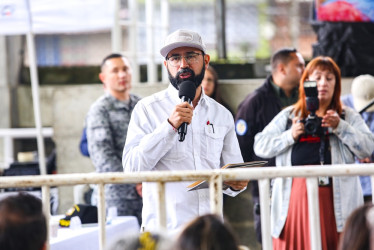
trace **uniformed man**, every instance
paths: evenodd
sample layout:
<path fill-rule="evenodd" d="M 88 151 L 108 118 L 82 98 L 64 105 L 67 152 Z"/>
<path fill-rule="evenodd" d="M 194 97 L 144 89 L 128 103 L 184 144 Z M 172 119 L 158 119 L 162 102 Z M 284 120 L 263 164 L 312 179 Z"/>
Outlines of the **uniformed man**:
<path fill-rule="evenodd" d="M 132 70 L 128 59 L 119 54 L 110 54 L 103 60 L 99 77 L 102 82 L 106 93 L 94 102 L 91 106 L 87 115 L 86 120 L 88 147 L 91 159 L 95 167 L 97 172 L 123 172 L 122 163 L 122 154 L 126 139 L 128 126 L 133 108 L 140 98 L 130 93 L 131 86 Z M 106 208 L 116 207 L 118 215 L 134 215 L 141 222 L 142 201 L 141 194 L 141 184 L 107 184 L 105 187 Z M 94 191 L 93 197 L 95 201 L 96 196 Z"/>

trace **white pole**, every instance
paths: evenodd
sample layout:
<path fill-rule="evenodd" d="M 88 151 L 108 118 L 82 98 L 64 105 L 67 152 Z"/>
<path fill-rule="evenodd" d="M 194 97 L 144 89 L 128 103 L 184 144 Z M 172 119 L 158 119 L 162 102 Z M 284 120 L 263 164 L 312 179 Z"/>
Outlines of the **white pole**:
<path fill-rule="evenodd" d="M 133 68 L 132 81 L 134 85 L 136 85 L 140 83 L 140 67 L 138 61 L 138 50 L 137 41 L 138 33 L 137 35 L 138 29 L 137 30 L 138 24 L 138 7 L 137 0 L 129 0 L 128 4 L 128 8 L 130 13 L 129 36 L 129 56 L 132 63 Z"/>
<path fill-rule="evenodd" d="M 222 187 L 222 175 L 218 173 L 214 173 L 211 177 L 209 181 L 210 199 L 210 205 L 211 213 L 221 216 L 223 212 L 223 200 Z"/>
<path fill-rule="evenodd" d="M 3 139 L 3 143 L 4 151 L 3 149 L 4 155 L 4 168 L 9 168 L 10 164 L 14 162 L 14 159 L 13 154 L 14 156 L 13 147 L 13 138 L 12 138 L 9 136 L 4 136 Z"/>
<path fill-rule="evenodd" d="M 155 52 L 154 45 L 154 1 L 152 0 L 146 0 L 146 28 L 147 50 L 147 80 L 148 84 L 153 84 L 157 81 L 156 72 L 156 65 L 154 55 L 154 50 Z"/>
<path fill-rule="evenodd" d="M 321 245 L 321 241 L 320 218 L 319 210 L 318 187 L 318 179 L 315 177 L 311 177 L 306 179 L 307 190 L 308 202 L 309 215 L 310 233 L 311 249 L 314 250 L 320 250 L 322 249 Z"/>
<path fill-rule="evenodd" d="M 9 84 L 11 77 L 8 77 L 8 71 L 12 69 L 7 65 L 7 60 L 8 56 L 6 42 L 6 37 L 0 34 L 0 54 L 2 55 L 0 58 L 0 82 L 1 100 L 0 113 L 2 114 L 2 118 L 0 122 L 0 127 L 9 128 L 11 124 L 11 110 L 9 109 L 10 103 L 10 84 Z M 4 138 L 2 146 L 4 151 L 3 160 L 4 164 L 0 163 L 0 168 L 8 168 L 13 161 L 13 145 L 11 145 L 11 149 L 6 143 L 12 143 L 10 138 Z M 10 58 L 12 53 L 9 53 Z"/>
<path fill-rule="evenodd" d="M 36 128 L 37 136 L 36 135 L 37 140 L 38 156 L 40 175 L 47 175 L 46 168 L 45 155 L 44 142 L 44 138 L 42 134 L 42 127 L 40 110 L 39 95 L 39 84 L 37 70 L 36 55 L 35 51 L 34 36 L 32 30 L 32 18 L 30 4 L 29 0 L 26 1 L 28 10 L 29 20 L 29 28 L 26 37 L 28 51 L 30 71 L 31 79 L 34 116 Z M 45 215 L 46 213 L 46 219 L 47 227 L 49 227 L 50 203 L 50 197 L 49 193 L 50 189 L 48 186 L 42 186 L 42 199 Z M 47 245 L 49 246 L 49 236 L 47 239 Z M 47 250 L 49 250 L 48 246 Z"/>
<path fill-rule="evenodd" d="M 272 241 L 270 225 L 270 186 L 269 179 L 260 179 L 258 182 L 259 187 L 260 199 L 260 207 L 261 225 L 262 241 L 263 249 L 265 250 L 269 250 L 273 249 L 272 245 Z"/>
<path fill-rule="evenodd" d="M 97 185 L 98 191 L 98 215 L 99 235 L 99 250 L 104 250 L 106 245 L 106 219 L 106 213 L 105 194 L 105 187 L 103 183 Z"/>
<path fill-rule="evenodd" d="M 290 24 L 291 36 L 292 44 L 294 48 L 298 48 L 299 46 L 299 42 L 298 42 L 300 26 L 299 23 L 300 23 L 299 16 L 300 11 L 299 10 L 299 1 L 293 0 L 292 2 L 291 0 L 290 13 L 291 13 L 290 20 Z"/>
<path fill-rule="evenodd" d="M 122 35 L 119 17 L 120 5 L 120 0 L 114 0 L 114 16 L 113 14 L 114 20 L 111 33 L 112 52 L 117 53 L 118 53 L 121 51 L 122 47 Z"/>
<path fill-rule="evenodd" d="M 374 181 L 374 175 L 371 175 L 370 177 L 371 183 L 371 187 L 373 187 Z M 374 201 L 373 196 L 374 195 L 372 191 L 372 202 L 374 205 Z"/>
<path fill-rule="evenodd" d="M 46 173 L 45 150 L 44 147 L 44 142 L 42 134 L 42 129 L 40 109 L 39 96 L 39 84 L 37 70 L 36 57 L 34 40 L 34 36 L 32 32 L 32 21 L 31 10 L 29 1 L 26 1 L 27 3 L 29 15 L 29 29 L 27 35 L 27 44 L 29 60 L 32 89 L 33 106 L 34 110 L 34 116 L 37 133 L 37 138 L 38 156 L 40 172 L 41 175 L 45 175 Z"/>
<path fill-rule="evenodd" d="M 168 0 L 161 0 L 161 17 L 162 33 L 161 31 L 162 37 L 162 43 L 163 43 L 168 34 L 169 30 L 169 5 Z M 161 65 L 162 71 L 162 82 L 164 83 L 168 83 L 168 76 L 167 71 L 163 64 Z"/>
<path fill-rule="evenodd" d="M 158 197 L 156 207 L 158 223 L 159 229 L 163 231 L 164 230 L 166 230 L 167 226 L 166 210 L 165 197 L 165 182 L 157 182 L 157 189 Z"/>
<path fill-rule="evenodd" d="M 47 232 L 47 246 L 46 250 L 50 250 L 50 226 L 49 226 L 51 210 L 50 212 L 50 186 L 45 185 L 45 186 L 40 187 L 42 188 L 42 197 L 43 211 L 46 216 Z"/>

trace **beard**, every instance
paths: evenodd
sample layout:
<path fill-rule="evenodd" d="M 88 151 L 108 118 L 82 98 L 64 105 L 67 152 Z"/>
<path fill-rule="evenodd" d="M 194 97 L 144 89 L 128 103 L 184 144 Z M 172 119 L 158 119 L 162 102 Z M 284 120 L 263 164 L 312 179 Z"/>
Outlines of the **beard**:
<path fill-rule="evenodd" d="M 205 72 L 205 63 L 204 61 L 200 74 L 196 75 L 195 74 L 190 68 L 184 68 L 177 72 L 176 76 L 174 78 L 171 74 L 169 70 L 169 68 L 167 68 L 168 74 L 169 79 L 172 85 L 178 90 L 179 90 L 179 85 L 184 81 L 190 80 L 191 81 L 195 83 L 195 86 L 196 88 L 200 86 L 204 78 Z M 188 78 L 181 79 L 179 75 L 183 73 L 189 73 L 192 75 Z"/>

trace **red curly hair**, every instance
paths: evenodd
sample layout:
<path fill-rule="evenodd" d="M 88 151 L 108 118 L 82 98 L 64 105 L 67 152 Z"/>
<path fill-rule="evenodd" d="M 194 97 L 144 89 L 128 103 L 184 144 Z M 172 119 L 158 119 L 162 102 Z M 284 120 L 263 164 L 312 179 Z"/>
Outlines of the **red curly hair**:
<path fill-rule="evenodd" d="M 304 119 L 308 116 L 309 112 L 306 107 L 306 97 L 304 89 L 304 83 L 309 77 L 313 72 L 314 70 L 319 69 L 324 71 L 327 70 L 335 75 L 335 87 L 333 96 L 330 104 L 327 109 L 331 109 L 336 111 L 340 116 L 342 112 L 342 105 L 340 100 L 341 90 L 341 73 L 339 68 L 332 58 L 323 56 L 319 56 L 310 61 L 305 69 L 302 76 L 300 80 L 299 93 L 299 98 L 294 108 L 294 113 Z"/>

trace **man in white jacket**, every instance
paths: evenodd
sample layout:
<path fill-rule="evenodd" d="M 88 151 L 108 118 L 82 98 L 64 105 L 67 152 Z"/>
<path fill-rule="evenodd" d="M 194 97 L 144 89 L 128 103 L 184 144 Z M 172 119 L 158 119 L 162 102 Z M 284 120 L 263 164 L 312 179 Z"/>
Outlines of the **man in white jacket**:
<path fill-rule="evenodd" d="M 199 34 L 195 32 L 186 30 L 177 30 L 166 38 L 165 44 L 160 53 L 165 58 L 164 65 L 168 71 L 171 84 L 167 89 L 145 98 L 136 105 L 129 125 L 127 139 L 123 154 L 123 165 L 125 172 L 186 170 L 208 170 L 218 169 L 227 163 L 239 163 L 243 161 L 235 133 L 233 117 L 229 111 L 214 100 L 205 95 L 200 85 L 209 62 L 210 58 Z M 210 212 L 209 199 L 209 189 L 202 189 L 188 192 L 187 186 L 192 182 L 174 182 L 166 184 L 166 192 L 167 226 L 168 230 L 174 230 L 197 216 Z M 156 212 L 154 208 L 157 200 L 157 191 L 154 183 L 143 183 L 143 221 L 142 228 L 146 231 L 156 229 L 157 223 Z M 181 83 L 188 80 L 197 89 L 191 104 L 187 102 L 181 102 L 178 93 Z M 246 188 L 248 181 L 232 181 L 224 183 L 231 187 L 223 191 L 227 194 L 234 196 Z M 188 131 L 183 141 L 179 141 L 177 131 L 183 122 L 188 124 Z"/>

